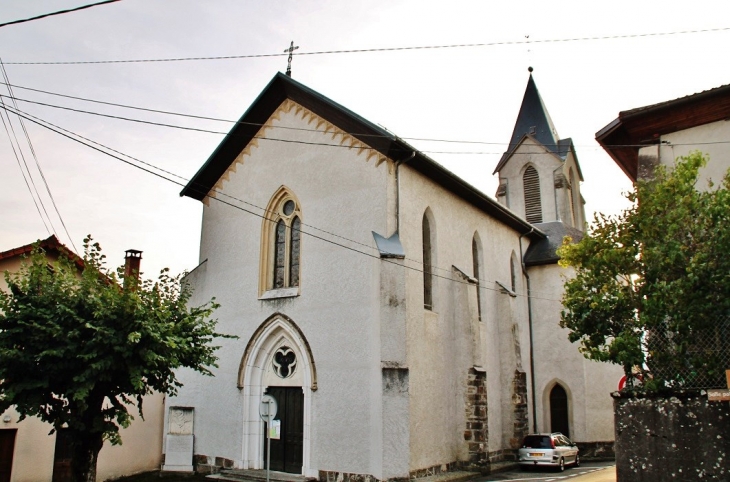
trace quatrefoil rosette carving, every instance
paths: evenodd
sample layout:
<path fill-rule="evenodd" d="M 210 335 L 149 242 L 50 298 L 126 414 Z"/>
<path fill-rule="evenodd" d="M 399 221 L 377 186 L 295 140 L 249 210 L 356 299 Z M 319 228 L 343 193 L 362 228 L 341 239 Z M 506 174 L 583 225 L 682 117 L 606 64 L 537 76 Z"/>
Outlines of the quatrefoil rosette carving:
<path fill-rule="evenodd" d="M 283 346 L 276 351 L 272 360 L 273 369 L 278 376 L 283 379 L 291 377 L 295 371 L 297 363 L 296 356 L 292 349 L 286 346 Z"/>

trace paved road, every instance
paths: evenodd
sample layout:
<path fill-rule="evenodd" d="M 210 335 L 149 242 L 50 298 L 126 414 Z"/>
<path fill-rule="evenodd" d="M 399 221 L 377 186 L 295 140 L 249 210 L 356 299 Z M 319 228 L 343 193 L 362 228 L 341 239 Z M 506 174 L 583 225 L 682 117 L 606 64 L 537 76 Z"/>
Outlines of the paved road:
<path fill-rule="evenodd" d="M 559 473 L 552 471 L 538 470 L 523 471 L 517 470 L 473 479 L 473 482 L 513 481 L 532 482 L 559 482 L 563 481 L 570 482 L 616 482 L 615 464 L 611 462 L 604 463 L 585 463 L 579 468 L 567 468 L 563 473 Z"/>

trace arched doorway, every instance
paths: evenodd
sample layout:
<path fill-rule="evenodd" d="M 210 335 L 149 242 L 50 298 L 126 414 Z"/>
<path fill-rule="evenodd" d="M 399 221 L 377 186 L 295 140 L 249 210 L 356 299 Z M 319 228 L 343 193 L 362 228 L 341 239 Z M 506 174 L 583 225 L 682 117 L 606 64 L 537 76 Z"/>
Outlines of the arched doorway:
<path fill-rule="evenodd" d="M 301 330 L 291 319 L 277 312 L 260 325 L 249 341 L 242 358 L 239 370 L 238 385 L 244 395 L 243 458 L 245 468 L 265 469 L 265 425 L 259 415 L 259 405 L 264 394 L 270 394 L 277 400 L 278 408 L 276 419 L 281 422 L 281 439 L 271 441 L 271 470 L 314 476 L 310 466 L 310 449 L 309 445 L 311 394 L 317 387 L 315 366 L 309 345 Z"/>
<path fill-rule="evenodd" d="M 550 422 L 551 432 L 560 432 L 570 438 L 568 396 L 566 390 L 558 383 L 556 383 L 550 392 L 549 398 L 550 410 Z"/>

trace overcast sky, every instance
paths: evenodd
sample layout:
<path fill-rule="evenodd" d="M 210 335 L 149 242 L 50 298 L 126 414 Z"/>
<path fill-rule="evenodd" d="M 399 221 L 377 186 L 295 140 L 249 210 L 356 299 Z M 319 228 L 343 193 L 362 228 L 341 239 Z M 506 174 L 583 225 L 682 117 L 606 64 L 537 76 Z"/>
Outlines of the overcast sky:
<path fill-rule="evenodd" d="M 481 143 L 409 141 L 492 197 L 498 184 L 492 172 L 511 135 L 528 77 L 528 66 L 534 67 L 534 78 L 560 136 L 573 138 L 585 180 L 581 187 L 589 216 L 595 211 L 614 213 L 626 205 L 620 194 L 630 188 L 630 182 L 593 139 L 596 132 L 617 117 L 619 111 L 665 101 L 729 83 L 730 2 L 629 1 L 595 2 L 525 1 L 518 2 L 391 0 L 349 1 L 127 0 L 0 28 L 0 54 L 17 98 L 162 123 L 226 132 L 231 124 L 149 113 L 58 97 L 18 88 L 25 87 L 108 102 L 231 120 L 237 120 L 277 71 L 286 71 L 286 56 L 168 62 L 26 65 L 20 62 L 64 62 L 279 54 L 293 41 L 299 46 L 293 61 L 293 78 L 402 137 L 477 142 Z M 197 266 L 202 204 L 179 196 L 180 187 L 26 121 L 25 125 L 46 180 L 74 244 L 80 251 L 83 237 L 91 233 L 101 244 L 112 266 L 121 264 L 125 248 L 143 249 L 143 272 L 152 277 L 165 265 L 177 273 Z M 185 178 L 191 178 L 224 136 L 89 115 L 18 101 L 18 107 L 25 112 Z M 8 134 L 0 128 L 0 252 L 49 236 L 25 183 Z M 83 5 L 95 0 L 0 0 L 0 23 Z M 72 246 L 50 200 L 18 121 L 11 116 L 25 159 L 55 231 L 64 244 Z M 304 55 L 310 52 L 465 44 L 488 44 L 474 47 Z M 713 29 L 719 31 L 650 36 L 641 35 Z M 607 39 L 560 41 L 556 40 L 616 37 Z M 336 232 L 334 225 L 317 227 Z"/>

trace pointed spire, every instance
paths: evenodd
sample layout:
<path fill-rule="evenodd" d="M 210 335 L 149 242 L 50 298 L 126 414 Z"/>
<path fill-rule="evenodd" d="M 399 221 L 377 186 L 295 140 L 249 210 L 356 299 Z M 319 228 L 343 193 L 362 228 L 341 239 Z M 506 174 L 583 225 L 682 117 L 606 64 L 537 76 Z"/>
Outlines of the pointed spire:
<path fill-rule="evenodd" d="M 507 151 L 503 155 L 495 170 L 495 173 L 499 171 L 508 158 L 510 153 L 525 135 L 529 134 L 551 151 L 557 152 L 559 138 L 556 129 L 544 104 L 535 83 L 532 73 L 534 69 L 530 67 L 528 68 L 529 76 L 528 81 L 523 99 Z"/>
<path fill-rule="evenodd" d="M 525 134 L 530 134 L 549 149 L 554 150 L 558 147 L 556 145 L 559 138 L 554 125 L 544 104 L 537 88 L 532 74 L 533 68 L 529 66 L 528 71 L 530 72 L 528 82 L 512 136 L 510 142 L 510 147 L 518 143 Z"/>

